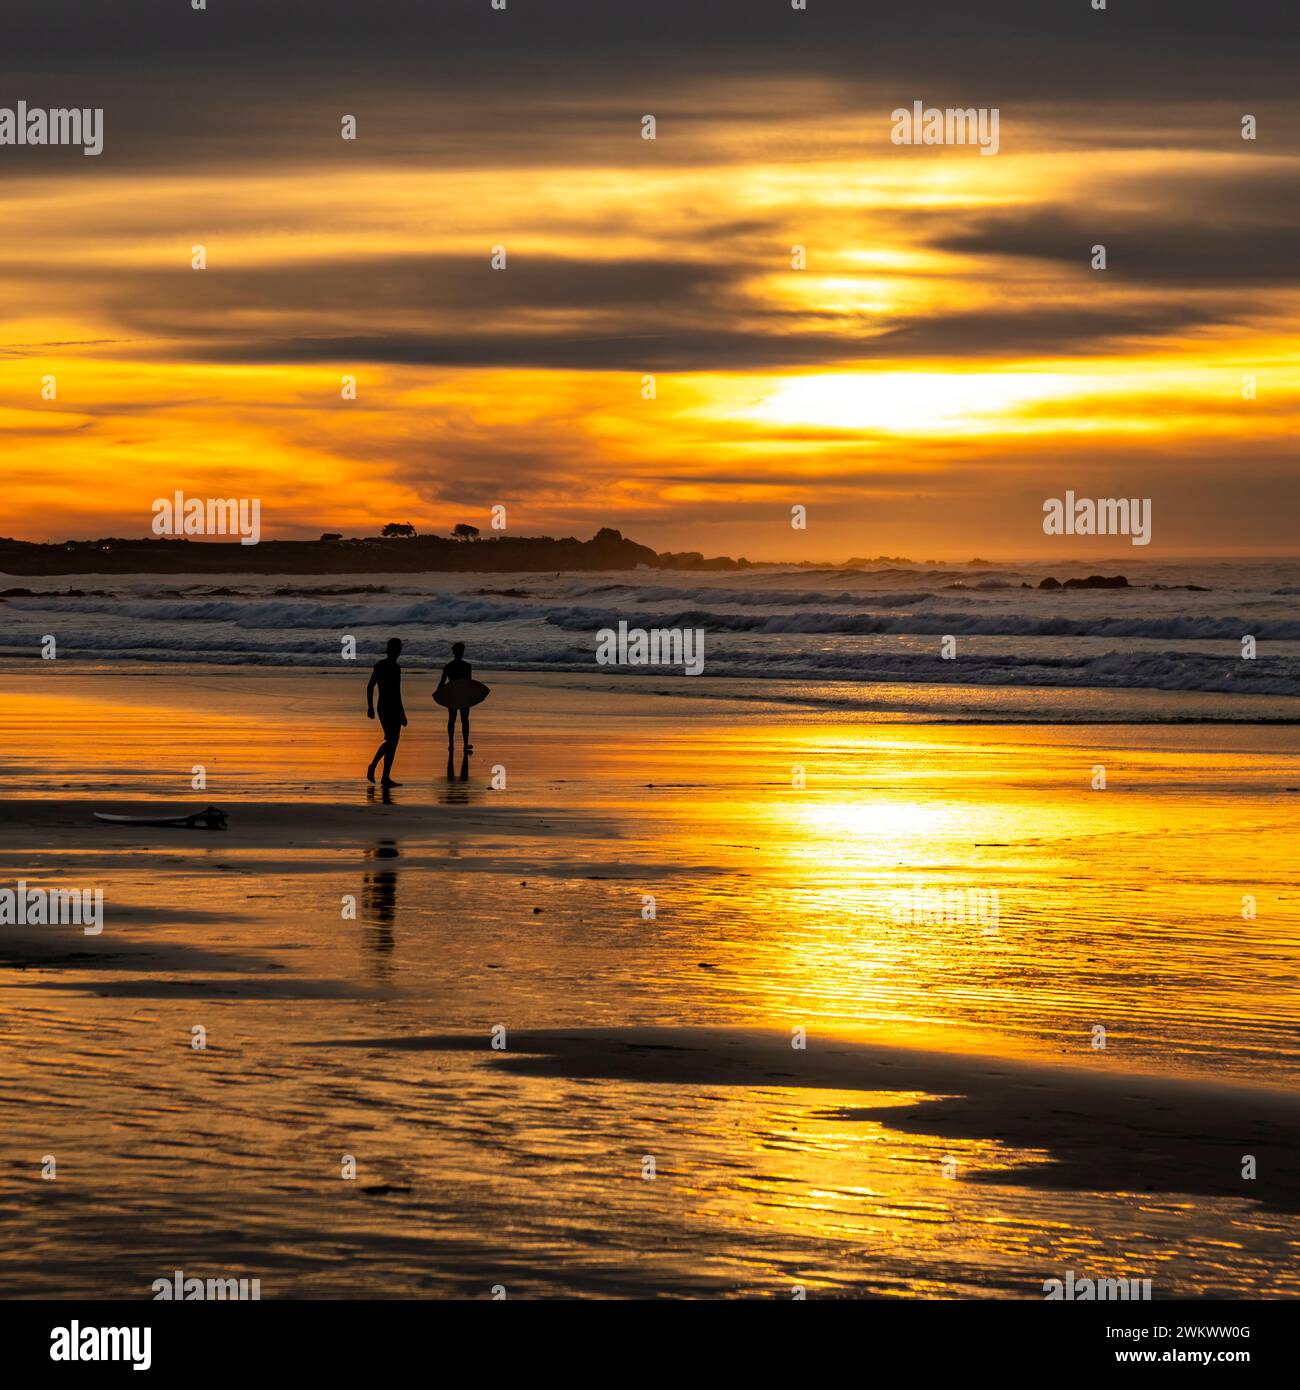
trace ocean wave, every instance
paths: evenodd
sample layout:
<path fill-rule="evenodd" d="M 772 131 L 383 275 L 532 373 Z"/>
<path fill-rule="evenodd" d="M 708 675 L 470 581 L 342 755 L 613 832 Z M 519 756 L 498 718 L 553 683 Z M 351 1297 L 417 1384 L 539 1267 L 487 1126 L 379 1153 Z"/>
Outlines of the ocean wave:
<path fill-rule="evenodd" d="M 697 607 L 668 612 L 627 613 L 588 608 L 553 609 L 545 614 L 545 622 L 570 630 L 595 630 L 626 621 L 629 627 L 687 627 L 719 632 L 777 635 L 901 635 L 934 636 L 1122 637 L 1175 640 L 1239 640 L 1248 633 L 1260 640 L 1300 640 L 1300 619 L 1256 619 L 1249 622 L 1237 616 L 1167 616 L 1066 618 L 1058 615 L 1035 617 L 1016 613 L 926 612 L 908 615 L 839 614 L 813 611 L 773 615 L 728 613 Z"/>
<path fill-rule="evenodd" d="M 684 593 L 656 589 L 636 594 L 637 605 L 598 606 L 549 603 L 541 600 L 499 600 L 447 594 L 412 598 L 391 597 L 351 603 L 282 598 L 241 600 L 225 597 L 154 600 L 91 597 L 16 597 L 7 602 L 7 623 L 18 626 L 25 617 L 36 627 L 77 615 L 146 626 L 231 626 L 243 632 L 346 632 L 372 628 L 456 630 L 494 624 L 540 624 L 573 632 L 593 632 L 625 622 L 629 628 L 688 627 L 718 633 L 782 636 L 961 636 L 1239 641 L 1248 633 L 1260 641 L 1300 641 L 1300 617 L 1151 611 L 1118 616 L 1103 612 L 1064 614 L 1058 610 L 1039 614 L 970 598 L 971 607 L 956 609 L 950 597 L 942 612 L 930 607 L 934 595 L 913 593 L 874 597 L 870 605 L 851 595 L 818 596 L 814 604 L 792 605 L 784 592 L 764 605 L 748 594 L 735 601 L 735 608 L 770 607 L 789 611 L 763 612 L 734 611 L 732 595 L 703 591 Z M 658 608 L 638 606 L 659 601 Z"/>
<path fill-rule="evenodd" d="M 355 604 L 331 604 L 317 600 L 282 597 L 242 599 L 228 594 L 123 598 L 86 595 L 21 597 L 11 601 L 17 611 L 54 608 L 61 614 L 91 614 L 154 622 L 231 623 L 243 629 L 310 629 L 335 630 L 352 625 L 452 625 L 541 619 L 558 626 L 585 625 L 587 613 L 601 617 L 594 625 L 605 626 L 604 610 L 592 607 L 556 606 L 543 600 L 523 599 L 516 590 L 511 603 L 466 595 L 447 594 Z M 795 592 L 760 594 L 725 591 L 654 588 L 635 592 L 637 604 L 724 604 L 745 607 L 854 606 L 858 608 L 908 608 L 932 601 L 935 595 L 924 592 L 871 595 L 870 600 L 850 593 L 809 595 Z M 794 626 L 790 631 L 813 630 Z"/>
<path fill-rule="evenodd" d="M 704 675 L 713 677 L 859 683 L 1125 688 L 1300 697 L 1300 657 L 1264 655 L 1252 661 L 1188 651 L 1133 650 L 1096 653 L 963 653 L 953 660 L 943 660 L 936 651 L 855 651 L 850 647 L 793 651 L 785 647 L 710 646 L 706 638 Z M 198 662 L 237 666 L 340 668 L 342 652 L 334 640 L 311 634 L 236 634 L 211 629 L 182 641 L 176 630 L 156 634 L 91 627 L 83 633 L 69 632 L 60 637 L 60 659 L 131 661 L 154 664 Z M 595 659 L 595 640 L 568 641 L 543 634 L 475 639 L 475 670 L 588 672 L 608 676 L 679 676 L 673 668 L 599 666 Z M 412 682 L 431 681 L 445 656 L 445 642 L 428 634 L 409 638 L 404 656 Z M 16 643 L 0 638 L 0 657 L 40 659 L 34 642 Z M 382 639 L 377 636 L 361 647 L 352 669 L 361 674 L 381 654 Z"/>
<path fill-rule="evenodd" d="M 1014 571 L 892 568 L 738 573 L 567 574 L 501 578 L 385 576 L 383 582 L 291 581 L 281 576 L 222 578 L 186 576 L 171 584 L 138 575 L 107 588 L 13 586 L 1 609 L 0 657 L 35 659 L 45 634 L 57 635 L 61 660 L 333 668 L 341 666 L 341 636 L 356 637 L 358 672 L 381 654 L 386 637 L 401 635 L 409 668 L 422 672 L 441 666 L 451 640 L 467 640 L 476 669 L 621 673 L 594 663 L 596 635 L 604 627 L 701 628 L 706 636 L 706 675 L 827 682 L 1119 687 L 1300 696 L 1300 653 L 1275 644 L 1300 642 L 1294 568 L 1232 575 L 1216 571 L 1216 593 L 1167 593 L 1155 584 L 1122 592 L 1041 590 L 1010 583 Z M 958 637 L 958 660 L 940 660 L 938 637 Z M 1258 660 L 1241 660 L 1239 643 L 1249 633 L 1260 642 Z M 1187 573 L 1167 567 L 1150 571 L 1148 579 L 1183 580 Z"/>
<path fill-rule="evenodd" d="M 883 590 L 836 591 L 824 590 L 745 590 L 720 586 L 689 588 L 661 586 L 635 586 L 614 585 L 596 587 L 569 596 L 575 598 L 596 597 L 623 590 L 633 595 L 637 604 L 671 603 L 682 604 L 694 603 L 717 606 L 756 607 L 854 606 L 891 608 L 917 605 L 934 601 L 938 593 L 928 590 L 903 591 Z"/>
<path fill-rule="evenodd" d="M 287 631 L 296 629 L 345 630 L 355 626 L 446 625 L 474 622 L 501 622 L 538 615 L 538 609 L 485 602 L 473 598 L 435 595 L 410 601 L 395 600 L 361 605 L 295 601 L 283 599 L 231 601 L 228 597 L 155 600 L 141 599 L 59 599 L 55 607 L 47 597 L 38 604 L 30 599 L 14 600 L 15 608 L 38 607 L 64 614 L 96 615 L 159 623 L 230 623 L 242 629 Z"/>

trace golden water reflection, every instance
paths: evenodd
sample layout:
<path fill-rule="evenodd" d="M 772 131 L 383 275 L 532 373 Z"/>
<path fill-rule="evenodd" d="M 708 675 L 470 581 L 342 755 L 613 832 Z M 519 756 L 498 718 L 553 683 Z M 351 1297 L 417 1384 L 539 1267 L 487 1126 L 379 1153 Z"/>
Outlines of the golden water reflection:
<path fill-rule="evenodd" d="M 0 1202 L 24 1237 L 0 1276 L 32 1288 L 132 1291 L 182 1255 L 318 1292 L 464 1291 L 503 1276 L 527 1292 L 819 1292 L 1023 1295 L 1064 1266 L 1152 1276 L 1185 1295 L 1289 1290 L 1294 1219 L 1240 1200 L 996 1185 L 987 1176 L 1050 1161 L 1004 1141 L 909 1134 L 852 1112 L 905 1104 L 912 1094 L 602 1080 L 502 1072 L 486 1044 L 489 1029 L 742 1025 L 1045 1058 L 1086 1067 L 1184 1073 L 1277 1084 L 1296 1079 L 1294 800 L 1300 765 L 1290 728 L 913 728 L 581 696 L 504 680 L 481 719 L 464 802 L 444 802 L 438 731 L 415 726 L 402 745 L 404 783 L 387 806 L 366 802 L 360 774 L 373 741 L 346 681 L 279 675 L 61 688 L 8 685 L 0 715 L 7 797 L 0 829 L 0 879 L 62 875 L 106 883 L 110 914 L 97 959 L 0 972 L 0 1099 L 10 1103 L 5 1159 L 58 1148 L 73 1197 L 37 1227 L 17 1196 Z M 189 800 L 192 764 L 210 769 L 204 797 L 231 811 L 229 835 L 152 840 L 97 830 L 88 809 L 107 800 Z M 482 1055 L 320 1046 L 343 1037 L 397 1038 L 434 1031 L 484 1037 Z M 339 1196 L 340 1151 L 361 1153 L 365 1183 Z M 496 763 L 510 771 L 507 796 L 486 785 Z M 200 1056 L 188 1044 L 196 1020 L 212 1038 Z M 653 1184 L 638 1175 L 645 1153 L 660 1160 Z"/>

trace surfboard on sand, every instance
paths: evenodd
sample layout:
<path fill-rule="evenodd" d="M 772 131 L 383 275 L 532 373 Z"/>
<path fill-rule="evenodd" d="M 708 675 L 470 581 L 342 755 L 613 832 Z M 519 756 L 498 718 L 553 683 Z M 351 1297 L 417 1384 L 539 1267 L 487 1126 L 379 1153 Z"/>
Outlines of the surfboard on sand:
<path fill-rule="evenodd" d="M 211 830 L 227 830 L 226 813 L 217 808 L 210 806 L 201 811 L 171 816 L 163 815 L 131 815 L 94 811 L 94 817 L 102 822 L 121 825 L 174 828 L 199 828 Z"/>
<path fill-rule="evenodd" d="M 448 682 L 434 693 L 433 698 L 437 703 L 452 709 L 469 708 L 482 702 L 490 692 L 489 687 L 481 682 L 473 679 L 461 679 Z"/>

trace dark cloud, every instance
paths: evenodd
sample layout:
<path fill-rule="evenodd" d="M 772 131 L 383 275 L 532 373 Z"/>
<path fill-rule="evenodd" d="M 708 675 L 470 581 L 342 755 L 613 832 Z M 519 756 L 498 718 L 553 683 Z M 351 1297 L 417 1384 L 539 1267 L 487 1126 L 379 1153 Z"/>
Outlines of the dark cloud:
<path fill-rule="evenodd" d="M 1231 321 L 1234 315 L 1212 308 L 1178 304 L 1151 304 L 1109 309 L 1085 309 L 1069 305 L 958 313 L 917 319 L 892 327 L 874 341 L 877 354 L 971 357 L 1047 353 L 1055 356 L 1106 351 L 1122 344 L 1174 334 L 1182 335 L 1193 329 Z"/>
<path fill-rule="evenodd" d="M 1101 352 L 1114 346 L 1228 321 L 1224 314 L 1191 306 L 1169 305 L 1106 310 L 1036 309 L 945 314 L 894 322 L 882 329 L 874 325 L 857 334 L 781 331 L 787 316 L 775 315 L 745 331 L 688 323 L 672 328 L 633 325 L 617 333 L 483 330 L 474 327 L 458 333 L 386 332 L 341 335 L 243 338 L 230 334 L 172 344 L 162 352 L 179 360 L 255 363 L 378 363 L 466 368 L 500 367 L 640 372 L 747 371 L 871 360 L 960 358 Z"/>
<path fill-rule="evenodd" d="M 1042 260 L 1077 270 L 1080 276 L 1093 275 L 1090 264 L 1093 245 L 1105 245 L 1107 258 L 1106 283 L 1139 280 L 1152 286 L 1234 287 L 1295 284 L 1300 281 L 1300 239 L 1293 223 L 1270 225 L 1266 214 L 1256 215 L 1247 200 L 1232 206 L 1219 206 L 1205 222 L 1192 221 L 1175 207 L 1156 212 L 1135 213 L 1102 204 L 1084 210 L 1051 208 L 1024 214 L 999 214 L 976 219 L 964 231 L 935 237 L 931 244 L 951 252 Z"/>
<path fill-rule="evenodd" d="M 359 10 L 353 0 L 212 0 L 209 10 L 134 0 L 44 0 L 9 8 L 0 24 L 0 101 L 106 106 L 107 151 L 100 160 L 41 150 L 0 149 L 0 169 L 76 175 L 85 184 L 125 166 L 173 178 L 223 161 L 264 173 L 263 160 L 328 205 L 332 171 L 365 169 L 386 158 L 431 175 L 448 162 L 495 172 L 500 181 L 542 159 L 596 165 L 744 159 L 743 144 L 711 140 L 715 121 L 789 123 L 791 159 L 801 158 L 800 119 L 869 106 L 874 118 L 863 148 L 885 153 L 892 104 L 1048 102 L 1089 138 L 1118 121 L 1156 144 L 1173 117 L 1159 103 L 1202 95 L 1252 105 L 1287 92 L 1300 42 L 1290 0 L 1123 0 L 1108 10 L 1041 0 L 936 0 L 923 11 L 851 0 L 815 0 L 801 13 L 782 0 L 514 0 L 500 13 L 483 0 L 399 0 Z M 122 349 L 193 361 L 373 362 L 641 371 L 748 370 L 867 360 L 1091 352 L 1229 321 L 1213 297 L 1078 307 L 1064 298 L 1093 299 L 1087 253 L 1096 241 L 1108 245 L 1107 287 L 1215 288 L 1292 284 L 1300 258 L 1296 183 L 1236 141 L 1241 173 L 1159 179 L 1159 199 L 1121 177 L 1082 207 L 1033 206 L 1015 215 L 945 211 L 929 242 L 951 252 L 1076 267 L 1047 303 L 1010 301 L 1004 310 L 892 317 L 791 313 L 759 297 L 749 280 L 765 272 L 758 239 L 788 246 L 782 222 L 742 215 L 723 227 L 696 224 L 689 206 L 675 206 L 661 233 L 648 190 L 641 235 L 681 245 L 685 255 L 589 260 L 529 256 L 513 249 L 508 272 L 491 271 L 486 249 L 516 229 L 485 230 L 482 256 L 383 256 L 258 266 L 222 266 L 220 233 L 281 232 L 256 206 L 222 205 L 199 184 L 180 198 L 145 196 L 131 229 L 138 238 L 178 237 L 175 270 L 30 263 L 30 278 L 51 310 L 84 296 L 122 336 L 156 341 Z M 627 214 L 606 209 L 583 227 L 580 209 L 541 205 L 539 225 L 627 232 Z M 184 256 L 192 239 L 210 242 L 210 270 L 194 274 Z M 824 107 L 800 107 L 790 82 L 822 83 Z M 655 147 L 638 139 L 639 115 L 652 109 L 662 123 Z M 340 113 L 357 114 L 362 137 L 354 146 L 337 138 Z M 5 267 L 18 306 L 30 298 L 14 262 Z M 1257 307 L 1239 296 L 1230 316 L 1244 320 Z"/>
<path fill-rule="evenodd" d="M 113 355 L 177 361 L 323 363 L 647 372 L 760 370 L 885 359 L 945 359 L 1093 353 L 1245 318 L 1255 306 L 1238 296 L 1229 310 L 1209 296 L 1206 303 L 1145 298 L 1111 304 L 1060 300 L 1011 304 L 1004 308 L 895 316 L 799 312 L 772 304 L 754 276 L 766 266 L 739 259 L 704 262 L 668 257 L 616 261 L 511 254 L 508 270 L 492 270 L 486 245 L 482 256 L 366 256 L 223 268 L 217 256 L 204 273 L 191 270 L 186 259 L 171 270 L 60 267 L 63 297 L 99 305 L 121 334 L 101 342 Z M 1071 254 L 1085 277 L 1087 240 L 1072 225 L 1045 215 L 941 239 L 956 249 L 1006 255 Z M 40 267 L 17 264 L 5 268 L 12 292 Z"/>
<path fill-rule="evenodd" d="M 930 0 L 921 12 L 904 5 L 868 5 L 859 0 L 814 0 L 804 12 L 793 11 L 787 0 L 662 0 L 614 4 L 607 0 L 510 0 L 506 12 L 493 11 L 487 0 L 392 0 L 363 8 L 348 0 L 212 0 L 206 12 L 156 0 L 43 0 L 7 8 L 3 36 L 7 70 L 96 72 L 108 65 L 196 73 L 240 67 L 251 71 L 422 71 L 430 75 L 477 66 L 477 75 L 505 63 L 525 61 L 537 71 L 572 70 L 588 55 L 602 63 L 621 59 L 628 73 L 646 73 L 665 60 L 722 73 L 832 65 L 850 76 L 888 73 L 901 50 L 997 74 L 1018 71 L 1028 53 L 1049 45 L 1080 56 L 1092 48 L 1109 50 L 1122 68 L 1133 62 L 1153 72 L 1199 62 L 1214 67 L 1221 81 L 1237 62 L 1280 67 L 1300 44 L 1290 0 L 1124 0 L 1103 13 L 1083 4 L 1019 0 Z M 1077 82 L 1099 89 L 1107 74 L 1101 69 L 1078 71 Z M 1069 70 L 1063 67 L 1038 79 L 1045 85 Z"/>
<path fill-rule="evenodd" d="M 337 119 L 343 111 L 359 116 L 368 157 L 460 163 L 494 149 L 519 161 L 554 158 L 602 141 L 623 143 L 623 125 L 652 110 L 665 122 L 665 136 L 687 128 L 726 90 L 767 87 L 772 100 L 736 117 L 770 117 L 787 110 L 781 84 L 811 81 L 833 90 L 836 109 L 888 110 L 917 98 L 941 105 L 1015 105 L 1084 101 L 1098 127 L 1119 113 L 1135 132 L 1152 132 L 1155 104 L 1231 100 L 1246 109 L 1291 98 L 1300 55 L 1293 0 L 1117 0 L 1100 13 L 1081 0 L 931 0 L 923 9 L 853 0 L 814 0 L 804 12 L 783 0 L 512 0 L 505 12 L 493 12 L 487 0 L 394 0 L 363 7 L 350 0 L 216 0 L 197 13 L 183 0 L 16 0 L 0 19 L 0 91 L 37 105 L 101 105 L 106 111 L 106 153 L 90 163 L 108 170 L 145 164 L 340 158 Z M 0 157 L 25 173 L 48 175 L 74 164 L 73 152 L 6 149 Z"/>
<path fill-rule="evenodd" d="M 744 275 L 740 268 L 685 260 L 637 258 L 621 261 L 533 256 L 507 251 L 507 269 L 493 270 L 486 243 L 481 256 L 406 256 L 345 258 L 253 267 L 222 268 L 215 246 L 207 270 L 199 274 L 188 267 L 158 271 L 136 270 L 110 284 L 109 303 L 116 317 L 133 331 L 166 337 L 186 333 L 230 333 L 253 321 L 296 326 L 366 322 L 384 326 L 461 320 L 477 326 L 483 313 L 510 320 L 554 313 L 577 314 L 705 311 L 734 289 Z M 97 269 L 71 273 L 90 289 L 104 283 L 103 271 Z"/>

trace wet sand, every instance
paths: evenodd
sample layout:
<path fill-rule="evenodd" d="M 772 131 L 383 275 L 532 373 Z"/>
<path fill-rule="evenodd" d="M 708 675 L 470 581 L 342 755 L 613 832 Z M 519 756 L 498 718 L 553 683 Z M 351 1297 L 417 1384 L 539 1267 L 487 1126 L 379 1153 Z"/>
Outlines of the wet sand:
<path fill-rule="evenodd" d="M 618 1080 L 640 1084 L 735 1087 L 773 1085 L 875 1093 L 925 1093 L 922 1101 L 841 1110 L 845 1119 L 880 1120 L 888 1129 L 958 1139 L 989 1139 L 1046 1152 L 1051 1162 L 976 1175 L 977 1181 L 1068 1189 L 1240 1196 L 1247 1189 L 1254 1200 L 1295 1212 L 1300 1188 L 1300 1098 L 1282 1089 L 1219 1085 L 1157 1075 L 1051 1067 L 963 1053 L 936 1053 L 832 1038 L 792 1039 L 754 1032 L 687 1029 L 627 1029 L 508 1034 L 493 1063 L 514 1075 Z M 340 1041 L 336 1046 L 364 1047 L 377 1054 L 389 1049 L 478 1053 L 491 1046 L 483 1037 L 443 1034 Z M 1256 1155 L 1262 1174 L 1245 1190 L 1238 1160 L 1244 1152 Z"/>
<path fill-rule="evenodd" d="M 57 738 L 14 678 L 2 717 L 7 798 L 0 806 L 0 880 L 103 885 L 105 930 L 0 927 L 0 1084 L 4 1293 L 143 1296 L 171 1268 L 262 1277 L 264 1297 L 482 1295 L 497 1281 L 519 1296 L 756 1294 L 1040 1296 L 1042 1281 L 1065 1272 L 1153 1278 L 1156 1295 L 1295 1295 L 1297 1076 L 1293 838 L 1300 764 L 1289 729 L 936 729 L 741 705 L 714 710 L 667 696 L 573 693 L 556 680 L 501 680 L 478 722 L 470 777 L 448 779 L 431 713 L 399 752 L 400 787 L 387 803 L 358 776 L 375 742 L 349 683 L 324 676 L 246 673 L 61 684 Z M 94 823 L 93 809 L 188 808 L 212 802 L 230 811 L 229 832 L 138 830 Z M 926 920 L 931 887 L 999 894 L 998 920 Z M 264 715 L 250 730 L 235 713 L 253 698 Z M 1108 767 L 1107 791 L 1088 785 L 1095 764 Z M 200 762 L 209 786 L 186 785 Z"/>

